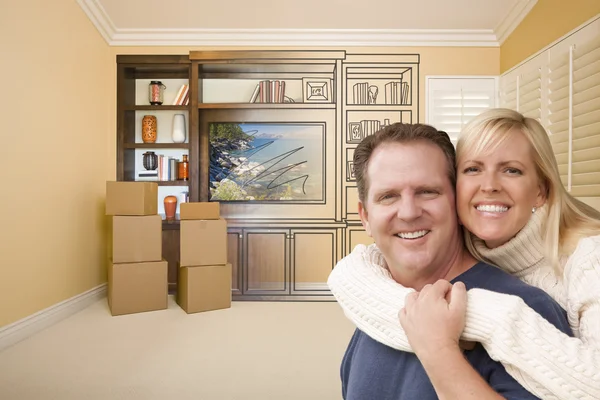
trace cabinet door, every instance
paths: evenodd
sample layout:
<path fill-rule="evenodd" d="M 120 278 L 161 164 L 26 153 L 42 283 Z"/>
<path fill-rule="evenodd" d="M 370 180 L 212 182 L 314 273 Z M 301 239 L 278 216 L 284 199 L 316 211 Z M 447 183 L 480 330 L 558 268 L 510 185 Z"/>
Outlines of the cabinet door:
<path fill-rule="evenodd" d="M 291 284 L 292 294 L 325 294 L 329 292 L 327 281 L 328 277 L 336 263 L 336 255 L 337 237 L 335 229 L 293 229 L 291 237 Z"/>
<path fill-rule="evenodd" d="M 369 236 L 361 225 L 359 226 L 348 226 L 346 230 L 346 247 L 344 255 L 350 254 L 355 247 L 360 244 L 368 245 L 374 243 L 373 238 Z"/>
<path fill-rule="evenodd" d="M 232 267 L 232 295 L 240 295 L 241 291 L 242 275 L 241 271 L 242 241 L 243 237 L 241 229 L 229 229 L 227 235 L 227 259 Z"/>
<path fill-rule="evenodd" d="M 263 294 L 268 295 L 289 294 L 289 261 L 288 252 L 289 230 L 285 229 L 249 229 L 244 231 L 244 256 L 245 260 L 243 270 L 243 294 Z"/>

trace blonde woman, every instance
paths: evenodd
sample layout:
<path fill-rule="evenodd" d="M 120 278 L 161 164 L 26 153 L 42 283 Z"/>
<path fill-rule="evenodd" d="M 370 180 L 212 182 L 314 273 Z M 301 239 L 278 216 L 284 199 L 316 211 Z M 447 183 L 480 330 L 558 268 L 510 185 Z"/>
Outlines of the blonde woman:
<path fill-rule="evenodd" d="M 463 340 L 481 342 L 491 358 L 501 362 L 512 377 L 541 399 L 600 399 L 600 213 L 570 195 L 563 187 L 547 133 L 537 121 L 508 109 L 493 109 L 480 114 L 464 128 L 457 146 L 457 212 L 464 227 L 467 247 L 476 258 L 494 265 L 547 292 L 566 310 L 571 327 L 576 337 L 569 337 L 554 327 L 517 297 L 479 289 L 469 290 Z M 401 286 L 393 280 L 377 247 L 359 245 L 333 269 L 328 281 L 329 287 L 348 317 L 363 331 L 377 341 L 399 350 L 413 351 L 397 315 L 405 306 L 405 297 L 414 291 Z M 518 152 L 524 145 L 527 151 Z"/>

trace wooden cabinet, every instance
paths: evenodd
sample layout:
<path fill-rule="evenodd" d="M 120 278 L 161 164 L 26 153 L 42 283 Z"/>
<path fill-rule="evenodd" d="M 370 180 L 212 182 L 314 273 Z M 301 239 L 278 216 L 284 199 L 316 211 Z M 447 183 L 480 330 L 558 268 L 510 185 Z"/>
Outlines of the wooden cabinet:
<path fill-rule="evenodd" d="M 190 180 L 179 180 L 175 165 L 174 178 L 164 178 L 157 181 L 159 186 L 158 197 L 158 209 L 160 214 L 164 213 L 163 198 L 168 195 L 176 195 L 179 199 L 182 192 L 188 192 L 190 200 L 198 201 L 197 168 L 193 168 L 198 162 L 198 137 L 193 133 L 198 129 L 194 124 L 194 112 L 190 105 L 175 105 L 175 100 L 181 88 L 190 84 L 191 63 L 186 55 L 117 55 L 117 181 L 156 180 L 141 174 L 147 171 L 143 164 L 144 153 L 153 152 L 160 161 L 161 157 L 166 160 L 171 159 L 182 161 L 185 154 L 190 158 Z M 142 121 L 145 116 L 156 117 L 156 141 L 152 143 L 145 143 L 142 138 Z M 173 137 L 173 122 L 176 115 L 183 115 L 186 127 L 186 140 L 182 143 L 176 143 Z M 154 81 L 161 82 L 164 88 L 163 103 L 159 105 L 151 105 L 149 97 L 149 84 Z M 162 166 L 157 166 L 156 171 L 162 170 Z"/>
<path fill-rule="evenodd" d="M 287 229 L 243 228 L 245 229 L 229 229 L 228 253 L 233 269 L 232 286 L 233 294 L 237 300 L 278 300 L 323 299 L 323 296 L 331 296 L 326 283 L 330 272 L 339 259 L 338 250 L 338 229 L 315 229 L 301 228 Z"/>
<path fill-rule="evenodd" d="M 368 235 L 363 226 L 356 222 L 349 224 L 345 231 L 345 242 L 344 256 L 350 254 L 355 247 L 360 244 L 368 245 L 374 243 L 373 238 Z"/>
<path fill-rule="evenodd" d="M 150 151 L 179 160 L 186 154 L 189 159 L 189 180 L 159 180 L 158 209 L 164 215 L 163 197 L 188 192 L 189 201 L 220 201 L 221 216 L 228 221 L 228 258 L 233 267 L 232 290 L 235 300 L 334 300 L 326 287 L 327 279 L 336 262 L 358 244 L 371 242 L 360 225 L 357 210 L 358 198 L 352 163 L 353 152 L 359 141 L 390 122 L 418 122 L 419 55 L 410 54 L 350 54 L 342 50 L 223 50 L 219 51 L 192 51 L 184 55 L 117 55 L 117 181 L 141 181 L 143 153 Z M 179 254 L 179 221 L 163 221 L 163 255 L 169 263 L 169 288 L 176 291 Z M 144 143 L 140 134 L 144 115 L 156 116 L 158 130 L 156 143 Z M 162 105 L 150 105 L 147 88 L 151 81 L 159 81 L 166 86 Z M 175 114 L 184 114 L 187 128 L 185 143 L 176 143 L 172 136 Z M 189 102 L 185 105 L 173 104 L 182 85 L 189 87 Z"/>

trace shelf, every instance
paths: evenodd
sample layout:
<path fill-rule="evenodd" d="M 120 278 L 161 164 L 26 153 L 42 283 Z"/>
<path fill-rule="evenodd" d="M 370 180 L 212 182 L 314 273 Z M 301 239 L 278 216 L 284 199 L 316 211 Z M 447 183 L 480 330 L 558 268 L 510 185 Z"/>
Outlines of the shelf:
<path fill-rule="evenodd" d="M 175 181 L 155 181 L 157 182 L 159 186 L 189 186 L 189 180 L 179 180 Z"/>
<path fill-rule="evenodd" d="M 188 105 L 135 105 L 133 106 L 126 106 L 123 108 L 127 111 L 156 111 L 165 110 L 186 111 L 190 110 Z"/>
<path fill-rule="evenodd" d="M 412 110 L 412 105 L 402 104 L 381 104 L 371 105 L 367 104 L 357 105 L 354 104 L 346 106 L 346 111 L 408 111 Z"/>
<path fill-rule="evenodd" d="M 124 149 L 137 149 L 135 148 L 144 149 L 189 149 L 189 143 L 126 143 L 122 145 Z"/>
<path fill-rule="evenodd" d="M 134 182 L 155 182 L 160 186 L 189 186 L 189 180 L 185 181 L 184 180 L 170 181 L 162 181 L 146 179 L 140 179 L 142 180 L 137 180 Z"/>
<path fill-rule="evenodd" d="M 333 109 L 337 108 L 335 103 L 198 103 L 198 109 Z"/>

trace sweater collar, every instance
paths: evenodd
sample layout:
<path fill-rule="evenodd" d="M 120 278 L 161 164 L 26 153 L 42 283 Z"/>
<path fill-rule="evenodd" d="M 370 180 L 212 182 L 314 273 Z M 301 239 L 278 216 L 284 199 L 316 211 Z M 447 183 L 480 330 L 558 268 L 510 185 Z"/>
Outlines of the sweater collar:
<path fill-rule="evenodd" d="M 547 215 L 547 205 L 544 205 L 535 211 L 525 226 L 518 232 L 516 236 L 501 246 L 491 249 L 487 247 L 484 241 L 472 234 L 473 244 L 477 251 L 487 260 L 493 264 L 501 267 L 507 272 L 514 274 L 522 273 L 526 270 L 536 265 L 544 259 L 544 248 L 542 231 Z"/>

